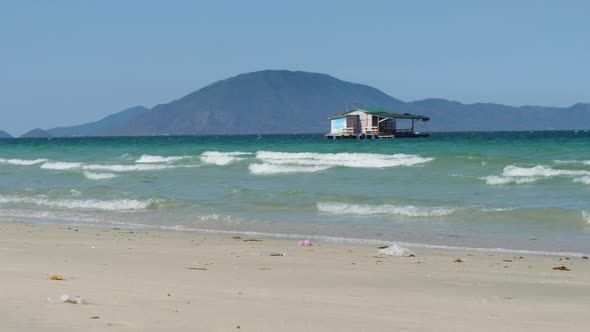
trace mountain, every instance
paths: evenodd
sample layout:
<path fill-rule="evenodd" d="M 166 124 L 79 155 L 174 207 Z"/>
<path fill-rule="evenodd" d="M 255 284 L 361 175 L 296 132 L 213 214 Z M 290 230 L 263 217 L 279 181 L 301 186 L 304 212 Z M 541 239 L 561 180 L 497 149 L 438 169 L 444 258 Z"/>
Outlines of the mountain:
<path fill-rule="evenodd" d="M 374 88 L 364 85 L 345 82 L 324 74 L 278 70 L 267 70 L 241 75 L 214 83 L 170 103 L 157 106 L 126 123 L 110 131 L 110 135 L 167 135 L 225 134 L 292 133 L 315 133 L 324 132 L 329 125 L 327 117 L 343 111 L 355 98 L 369 104 L 397 110 L 404 103 Z"/>
<path fill-rule="evenodd" d="M 94 123 L 73 127 L 51 129 L 51 133 L 58 136 L 95 135 L 105 136 L 237 134 L 290 133 L 324 133 L 329 131 L 328 117 L 345 111 L 346 107 L 353 107 L 353 101 L 358 101 L 359 107 L 387 109 L 394 112 L 428 115 L 431 119 L 426 128 L 431 131 L 480 131 L 590 129 L 590 104 L 577 104 L 567 108 L 532 106 L 517 107 L 488 103 L 465 104 L 443 99 L 428 99 L 410 102 L 405 102 L 390 96 L 375 88 L 365 85 L 346 82 L 325 74 L 280 70 L 266 70 L 240 75 L 213 83 L 174 101 L 147 109 L 140 107 L 121 112 Z"/>
<path fill-rule="evenodd" d="M 45 138 L 52 137 L 52 135 L 48 132 L 39 128 L 36 128 L 22 135 L 21 138 Z"/>
<path fill-rule="evenodd" d="M 6 132 L 2 130 L 0 130 L 0 139 L 3 138 L 12 138 L 12 136 Z"/>
<path fill-rule="evenodd" d="M 144 112 L 148 111 L 148 109 L 142 106 L 136 106 L 106 117 L 98 121 L 70 127 L 60 127 L 47 130 L 51 135 L 59 137 L 60 136 L 66 136 L 70 137 L 81 136 L 104 136 L 111 128 L 115 128 L 120 126 L 138 116 Z"/>

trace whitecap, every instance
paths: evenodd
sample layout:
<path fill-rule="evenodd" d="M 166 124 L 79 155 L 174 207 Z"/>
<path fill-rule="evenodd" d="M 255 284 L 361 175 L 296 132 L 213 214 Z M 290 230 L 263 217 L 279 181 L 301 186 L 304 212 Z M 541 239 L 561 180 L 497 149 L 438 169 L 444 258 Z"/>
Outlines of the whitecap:
<path fill-rule="evenodd" d="M 394 215 L 410 217 L 440 217 L 452 214 L 456 209 L 448 207 L 431 207 L 407 205 L 378 204 L 354 204 L 331 202 L 317 202 L 316 204 L 319 212 L 336 215 L 345 214 L 359 215 L 363 216 L 378 215 Z"/>
<path fill-rule="evenodd" d="M 356 168 L 382 168 L 404 166 L 413 166 L 426 163 L 434 160 L 434 158 L 417 156 L 419 155 L 397 154 L 388 155 L 382 154 L 358 153 L 321 153 L 299 152 L 295 153 L 285 152 L 257 151 L 256 158 L 266 163 L 282 165 L 289 164 L 293 165 L 314 166 L 327 166 L 331 167 L 338 166 Z"/>
<path fill-rule="evenodd" d="M 76 162 L 45 162 L 45 163 L 40 166 L 40 167 L 44 169 L 55 170 L 67 170 L 78 169 L 82 167 L 82 163 Z"/>
<path fill-rule="evenodd" d="M 590 184 L 590 176 L 582 176 L 584 177 L 575 178 L 574 177 L 573 182 L 578 183 L 580 183 L 588 185 Z"/>
<path fill-rule="evenodd" d="M 590 225 L 590 212 L 583 210 L 582 209 L 581 214 L 583 219 L 586 224 Z"/>
<path fill-rule="evenodd" d="M 112 173 L 96 173 L 88 171 L 84 171 L 83 173 L 85 177 L 91 180 L 102 180 L 111 179 L 115 177 L 117 177 L 117 175 Z"/>
<path fill-rule="evenodd" d="M 187 156 L 171 156 L 167 157 L 154 155 L 150 155 L 144 154 L 137 161 L 136 159 L 136 163 L 169 163 L 177 161 L 189 157 Z"/>
<path fill-rule="evenodd" d="M 312 173 L 321 171 L 326 170 L 330 168 L 330 166 L 304 166 L 282 165 L 277 165 L 264 163 L 260 164 L 255 163 L 249 165 L 249 169 L 252 174 L 257 174 L 261 175 L 268 174 L 274 174 L 297 173 Z"/>
<path fill-rule="evenodd" d="M 100 200 L 90 199 L 86 200 L 66 199 L 50 199 L 42 197 L 5 196 L 0 196 L 0 204 L 13 203 L 17 203 L 32 204 L 44 206 L 72 209 L 85 209 L 108 210 L 137 210 L 149 208 L 156 203 L 152 200 L 136 200 L 132 199 L 110 200 Z"/>
<path fill-rule="evenodd" d="M 245 159 L 240 157 L 241 156 L 251 155 L 251 153 L 245 152 L 227 152 L 211 151 L 207 151 L 201 154 L 200 158 L 203 163 L 212 164 L 222 166 L 230 164 Z"/>
<path fill-rule="evenodd" d="M 584 170 L 574 170 L 554 169 L 550 167 L 542 165 L 538 165 L 533 167 L 521 167 L 513 165 L 508 165 L 503 170 L 502 174 L 498 176 L 493 175 L 479 178 L 483 180 L 488 184 L 493 185 L 499 185 L 512 183 L 521 184 L 534 182 L 544 178 L 581 176 L 578 181 L 574 180 L 574 182 L 581 182 L 584 183 L 586 177 L 590 176 L 590 171 Z"/>
<path fill-rule="evenodd" d="M 32 160 L 16 159 L 10 159 L 0 158 L 0 163 L 15 165 L 22 166 L 29 166 L 42 163 L 47 162 L 47 159 L 36 159 Z"/>
<path fill-rule="evenodd" d="M 168 165 L 150 164 L 128 165 L 120 165 L 112 164 L 110 165 L 92 164 L 90 165 L 83 165 L 82 169 L 86 170 L 103 171 L 120 172 L 143 171 L 159 170 L 173 168 L 177 166 Z"/>

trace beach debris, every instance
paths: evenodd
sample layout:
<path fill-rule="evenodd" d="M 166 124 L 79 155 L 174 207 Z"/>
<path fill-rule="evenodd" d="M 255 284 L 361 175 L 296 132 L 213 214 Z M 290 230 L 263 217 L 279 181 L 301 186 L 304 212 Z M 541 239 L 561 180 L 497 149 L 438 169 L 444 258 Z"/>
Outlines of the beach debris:
<path fill-rule="evenodd" d="M 558 265 L 560 266 L 553 267 L 553 270 L 568 271 L 570 271 L 570 269 L 563 265 Z"/>
<path fill-rule="evenodd" d="M 243 239 L 239 236 L 233 236 L 232 239 L 237 240 Z"/>
<path fill-rule="evenodd" d="M 313 246 L 312 242 L 309 240 L 301 240 L 296 243 L 297 246 Z"/>
<path fill-rule="evenodd" d="M 501 261 L 505 262 L 514 262 L 512 260 L 508 259 L 505 259 Z"/>
<path fill-rule="evenodd" d="M 379 246 L 378 249 L 384 249 L 388 247 L 388 245 L 383 245 L 385 246 Z"/>
<path fill-rule="evenodd" d="M 81 304 L 88 304 L 86 300 L 83 298 L 79 296 L 70 297 L 69 295 L 64 293 L 52 298 L 48 298 L 49 303 L 62 303 Z"/>
<path fill-rule="evenodd" d="M 89 317 L 89 319 L 98 319 L 101 317 L 97 316 L 91 316 L 93 317 Z"/>
<path fill-rule="evenodd" d="M 286 256 L 286 254 L 284 253 L 280 253 L 272 252 L 268 254 L 270 255 L 268 256 Z"/>
<path fill-rule="evenodd" d="M 385 248 L 377 250 L 379 254 L 384 254 L 394 256 L 415 257 L 415 253 L 410 250 L 406 248 L 397 245 L 397 244 L 393 244 Z"/>
<path fill-rule="evenodd" d="M 262 240 L 256 239 L 245 239 L 242 241 L 247 242 L 263 242 Z"/>
<path fill-rule="evenodd" d="M 587 259 L 590 257 L 586 256 L 582 256 L 582 259 Z"/>
<path fill-rule="evenodd" d="M 458 263 L 462 263 L 465 261 L 461 258 L 456 258 L 458 259 L 453 260 L 453 262 Z"/>
<path fill-rule="evenodd" d="M 189 267 L 186 269 L 193 270 L 197 270 L 204 271 L 208 270 L 207 268 L 197 267 Z"/>
<path fill-rule="evenodd" d="M 49 275 L 49 279 L 52 280 L 57 280 L 62 281 L 60 280 L 65 280 L 65 277 L 63 275 L 59 275 L 55 274 L 56 275 Z"/>

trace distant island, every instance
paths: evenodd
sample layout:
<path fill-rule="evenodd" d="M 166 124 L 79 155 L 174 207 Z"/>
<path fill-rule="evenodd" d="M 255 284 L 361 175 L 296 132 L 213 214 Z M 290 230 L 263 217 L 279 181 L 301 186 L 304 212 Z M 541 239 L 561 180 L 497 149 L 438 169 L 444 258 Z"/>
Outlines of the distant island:
<path fill-rule="evenodd" d="M 358 106 L 387 109 L 393 112 L 419 114 L 431 117 L 428 131 L 493 131 L 590 129 L 590 104 L 576 104 L 567 108 L 532 106 L 517 107 L 488 103 L 465 104 L 443 99 L 428 99 L 410 102 L 404 102 L 370 86 L 342 81 L 326 74 L 280 70 L 265 70 L 240 75 L 213 83 L 176 100 L 149 109 L 141 106 L 134 107 L 112 115 L 98 121 L 76 126 L 49 129 L 46 133 L 37 130 L 26 135 L 65 137 L 63 136 L 128 136 L 153 135 L 256 134 L 287 133 L 326 133 L 329 129 L 328 117 L 344 111 L 346 107 L 353 107 L 353 101 L 358 101 Z"/>

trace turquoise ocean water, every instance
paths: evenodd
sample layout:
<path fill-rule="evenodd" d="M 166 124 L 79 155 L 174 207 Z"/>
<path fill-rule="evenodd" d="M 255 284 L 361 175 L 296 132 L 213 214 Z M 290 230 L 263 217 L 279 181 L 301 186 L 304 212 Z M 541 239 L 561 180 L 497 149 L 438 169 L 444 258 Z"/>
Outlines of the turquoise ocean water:
<path fill-rule="evenodd" d="M 58 223 L 140 228 L 242 232 L 295 239 L 309 237 L 316 241 L 351 242 L 373 244 L 383 241 L 396 241 L 418 245 L 581 253 L 590 253 L 590 133 L 581 132 L 435 133 L 430 138 L 364 141 L 324 139 L 322 135 L 279 135 L 172 137 L 15 139 L 0 140 L 0 220 L 19 220 L 38 223 Z"/>

